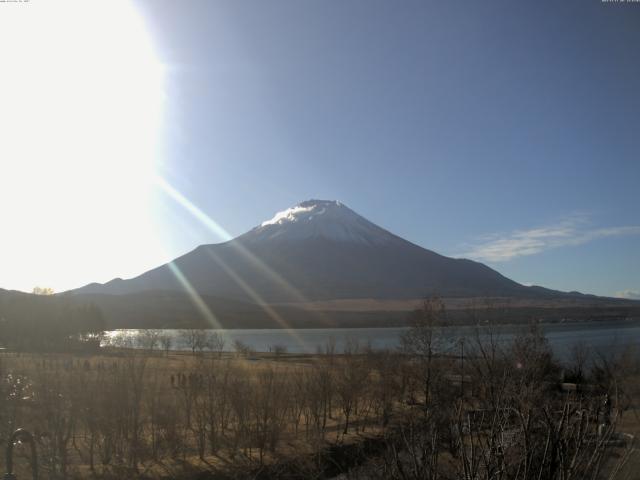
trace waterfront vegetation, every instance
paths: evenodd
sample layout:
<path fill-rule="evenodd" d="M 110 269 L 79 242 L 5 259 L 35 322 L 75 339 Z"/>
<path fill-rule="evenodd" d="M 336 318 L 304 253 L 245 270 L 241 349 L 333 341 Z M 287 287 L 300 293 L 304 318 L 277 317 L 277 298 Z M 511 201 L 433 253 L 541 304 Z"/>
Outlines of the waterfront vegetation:
<path fill-rule="evenodd" d="M 429 300 L 415 315 L 398 351 L 376 351 L 352 341 L 340 354 L 330 343 L 313 355 L 294 355 L 277 346 L 267 353 L 255 353 L 245 345 L 225 345 L 221 338 L 203 331 L 184 331 L 189 351 L 171 351 L 171 339 L 149 330 L 142 349 L 132 349 L 125 343 L 93 353 L 6 352 L 1 356 L 0 411 L 2 442 L 18 427 L 28 428 L 36 436 L 41 478 L 331 478 L 343 473 L 345 479 L 546 479 L 623 478 L 637 466 L 631 435 L 637 433 L 638 365 L 631 351 L 605 357 L 578 345 L 573 349 L 570 362 L 558 365 L 541 331 L 534 326 L 507 345 L 500 341 L 499 334 L 468 338 L 450 355 L 438 354 L 439 328 L 446 314 L 438 300 Z M 16 463 L 25 476 L 31 457 L 18 446 Z"/>

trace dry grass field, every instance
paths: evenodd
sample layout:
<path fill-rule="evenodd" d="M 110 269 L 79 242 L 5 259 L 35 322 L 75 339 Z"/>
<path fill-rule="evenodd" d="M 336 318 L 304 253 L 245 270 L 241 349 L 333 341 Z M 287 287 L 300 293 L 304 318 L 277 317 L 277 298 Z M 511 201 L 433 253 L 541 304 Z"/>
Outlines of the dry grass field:
<path fill-rule="evenodd" d="M 467 358 L 436 356 L 436 332 L 428 322 L 412 327 L 398 352 L 370 351 L 352 343 L 339 355 L 329 347 L 315 355 L 276 353 L 180 352 L 110 348 L 95 354 L 3 353 L 0 357 L 0 440 L 4 443 L 15 428 L 27 428 L 36 436 L 40 479 L 86 478 L 331 478 L 341 474 L 344 478 L 391 479 L 443 478 L 512 479 L 633 478 L 640 462 L 635 442 L 619 434 L 640 435 L 640 378 L 635 360 L 623 354 L 588 365 L 580 357 L 563 368 L 578 386 L 560 388 L 559 372 L 544 338 L 534 329 L 506 349 L 497 343 L 469 345 Z M 24 445 L 16 447 L 18 478 L 28 478 L 30 457 Z"/>

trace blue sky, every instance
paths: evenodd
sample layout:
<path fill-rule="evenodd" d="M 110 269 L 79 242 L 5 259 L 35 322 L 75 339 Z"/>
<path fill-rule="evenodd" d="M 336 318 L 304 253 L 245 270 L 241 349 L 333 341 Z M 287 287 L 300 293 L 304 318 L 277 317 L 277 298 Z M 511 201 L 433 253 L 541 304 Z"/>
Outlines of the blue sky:
<path fill-rule="evenodd" d="M 0 125 L 7 141 L 0 142 L 0 161 L 5 182 L 0 199 L 10 216 L 4 216 L 4 249 L 0 249 L 0 287 L 29 290 L 32 285 L 51 286 L 58 291 L 97 281 L 133 276 L 204 243 L 215 243 L 226 237 L 201 222 L 205 215 L 235 237 L 282 210 L 309 198 L 338 199 L 368 219 L 413 242 L 443 254 L 476 258 L 519 282 L 606 295 L 640 293 L 640 91 L 640 3 L 603 3 L 599 0 L 535 1 L 406 1 L 348 0 L 233 1 L 115 0 L 99 4 L 70 0 L 51 4 L 35 0 L 26 4 L 6 4 L 0 22 L 0 58 L 6 67 L 1 94 Z M 182 196 L 182 203 L 148 182 L 155 170 Z M 44 237 L 49 248 L 39 248 Z"/>
<path fill-rule="evenodd" d="M 307 198 L 339 199 L 369 219 L 414 242 L 444 254 L 473 256 L 521 282 L 608 295 L 627 290 L 640 292 L 640 133 L 640 5 L 604 4 L 598 1 L 528 2 L 385 2 L 368 1 L 212 2 L 138 2 L 162 61 L 168 67 L 164 176 L 234 236 L 281 210 Z M 176 253 L 198 243 L 218 241 L 169 203 L 163 215 L 185 226 L 170 235 Z"/>

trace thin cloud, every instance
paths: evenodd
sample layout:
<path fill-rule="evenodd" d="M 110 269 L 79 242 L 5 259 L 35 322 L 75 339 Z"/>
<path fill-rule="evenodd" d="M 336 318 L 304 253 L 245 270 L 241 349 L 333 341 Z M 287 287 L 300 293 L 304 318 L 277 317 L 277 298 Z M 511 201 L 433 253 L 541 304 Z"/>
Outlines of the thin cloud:
<path fill-rule="evenodd" d="M 634 300 L 640 300 L 640 290 L 634 290 L 626 289 L 628 290 L 621 291 L 616 293 L 615 296 L 619 298 L 629 299 Z"/>
<path fill-rule="evenodd" d="M 534 255 L 555 248 L 581 245 L 602 238 L 629 235 L 640 235 L 640 226 L 624 226 L 604 228 L 587 228 L 585 220 L 577 218 L 563 221 L 555 225 L 525 230 L 518 230 L 505 234 L 488 235 L 482 238 L 480 242 L 472 246 L 460 256 L 488 262 L 505 262 L 519 257 Z"/>

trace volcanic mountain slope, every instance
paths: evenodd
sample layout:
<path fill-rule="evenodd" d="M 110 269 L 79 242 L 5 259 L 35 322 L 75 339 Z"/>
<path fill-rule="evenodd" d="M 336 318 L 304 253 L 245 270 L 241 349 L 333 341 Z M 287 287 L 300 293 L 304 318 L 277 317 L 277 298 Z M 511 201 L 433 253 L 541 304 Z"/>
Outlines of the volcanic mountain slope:
<path fill-rule="evenodd" d="M 254 303 L 295 303 L 324 300 L 368 298 L 379 299 L 413 299 L 431 295 L 447 297 L 500 297 L 553 295 L 552 291 L 536 290 L 522 286 L 484 265 L 470 260 L 448 258 L 409 242 L 377 226 L 337 201 L 309 200 L 282 212 L 246 233 L 226 243 L 201 246 L 168 264 L 159 267 L 130 280 L 115 279 L 105 284 L 89 284 L 73 293 L 130 294 L 148 291 L 185 291 L 184 279 L 201 295 L 210 295 Z"/>
<path fill-rule="evenodd" d="M 449 321 L 462 323 L 473 321 L 473 311 L 484 308 L 483 318 L 490 316 L 501 322 L 529 321 L 532 317 L 549 320 L 636 317 L 640 314 L 639 303 L 519 285 L 483 264 L 468 260 L 448 258 L 409 242 L 377 226 L 336 201 L 310 200 L 288 209 L 233 240 L 221 244 L 203 245 L 171 262 L 128 280 L 116 279 L 104 284 L 92 284 L 65 294 L 99 306 L 111 328 L 173 328 L 214 326 L 228 328 L 325 327 L 386 326 L 406 324 L 408 312 L 419 306 L 419 299 L 434 295 L 445 298 Z"/>

